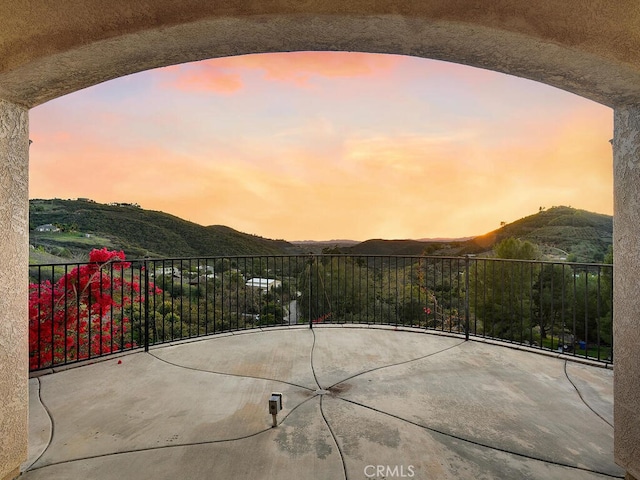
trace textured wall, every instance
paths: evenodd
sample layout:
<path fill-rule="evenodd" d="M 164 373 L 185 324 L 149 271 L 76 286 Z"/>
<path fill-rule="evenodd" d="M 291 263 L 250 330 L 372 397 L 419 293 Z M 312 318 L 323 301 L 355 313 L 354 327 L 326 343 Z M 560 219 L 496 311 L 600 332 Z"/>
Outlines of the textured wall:
<path fill-rule="evenodd" d="M 0 100 L 0 479 L 11 478 L 26 458 L 27 452 L 28 392 L 28 312 L 27 308 L 28 264 L 28 110 Z"/>
<path fill-rule="evenodd" d="M 640 478 L 640 300 L 638 283 L 640 268 L 640 105 L 616 109 L 614 120 L 614 262 L 614 359 L 615 369 L 614 386 L 615 450 L 616 462 L 622 465 L 636 478 Z"/>
<path fill-rule="evenodd" d="M 640 394 L 640 276 L 640 134 L 640 109 L 628 106 L 640 103 L 640 3 L 636 0 L 491 0 L 304 0 L 218 0 L 111 0 L 106 10 L 103 0 L 68 0 L 64 2 L 25 1 L 0 3 L 0 97 L 28 107 L 96 83 L 144 69 L 206 58 L 257 52 L 300 50 L 350 50 L 411 55 L 455 61 L 537 80 L 616 107 L 615 162 L 615 252 L 616 459 L 640 479 L 640 422 L 637 405 Z M 24 455 L 27 383 L 26 341 L 27 209 L 27 112 L 0 100 L 0 478 Z"/>
<path fill-rule="evenodd" d="M 636 0 L 396 0 L 216 0 L 109 0 L 109 8 L 104 8 L 104 0 L 66 0 L 62 2 L 44 2 L 40 0 L 22 0 L 18 2 L 0 2 L 0 97 L 30 107 L 84 87 L 141 70 L 183 62 L 237 54 L 299 50 L 338 50 L 401 54 L 448 60 L 508 73 L 548 83 L 611 106 L 635 103 L 640 98 L 640 3 Z"/>

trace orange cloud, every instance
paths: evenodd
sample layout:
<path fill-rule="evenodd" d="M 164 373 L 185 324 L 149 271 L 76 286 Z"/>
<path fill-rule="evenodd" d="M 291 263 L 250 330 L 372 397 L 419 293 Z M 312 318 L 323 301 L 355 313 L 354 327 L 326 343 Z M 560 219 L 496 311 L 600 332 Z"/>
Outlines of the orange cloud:
<path fill-rule="evenodd" d="M 589 108 L 573 110 L 558 122 L 541 122 L 533 136 L 529 124 L 518 125 L 487 145 L 482 142 L 487 133 L 481 124 L 447 135 L 423 135 L 397 132 L 384 135 L 350 134 L 338 130 L 326 119 L 310 118 L 300 124 L 297 134 L 315 133 L 314 140 L 306 143 L 265 143 L 265 137 L 245 137 L 242 143 L 230 142 L 203 153 L 182 152 L 162 144 L 125 148 L 87 139 L 80 145 L 60 130 L 32 145 L 31 191 L 38 197 L 88 197 L 101 202 L 128 201 L 140 203 L 144 208 L 161 210 L 204 225 L 223 224 L 240 230 L 273 238 L 301 239 L 339 237 L 362 239 L 378 237 L 417 238 L 428 236 L 462 236 L 482 234 L 497 228 L 501 221 L 512 221 L 537 211 L 538 207 L 565 204 L 611 214 L 611 148 L 603 132 L 612 127 L 609 109 Z"/>

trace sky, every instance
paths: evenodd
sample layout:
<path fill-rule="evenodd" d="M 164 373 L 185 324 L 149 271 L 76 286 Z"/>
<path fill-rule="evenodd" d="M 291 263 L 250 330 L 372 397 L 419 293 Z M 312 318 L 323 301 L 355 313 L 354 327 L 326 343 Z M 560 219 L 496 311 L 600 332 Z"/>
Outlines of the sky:
<path fill-rule="evenodd" d="M 477 68 L 414 57 L 340 52 L 301 52 L 230 57 L 157 69 L 116 79 L 45 103 L 30 111 L 30 198 L 89 198 L 102 203 L 117 202 L 138 203 L 145 209 L 160 210 L 202 225 L 225 225 L 244 232 L 275 239 L 298 240 L 464 237 L 480 235 L 546 207 L 564 205 L 610 215 L 613 210 L 612 150 L 613 113 L 609 108 L 543 84 Z"/>

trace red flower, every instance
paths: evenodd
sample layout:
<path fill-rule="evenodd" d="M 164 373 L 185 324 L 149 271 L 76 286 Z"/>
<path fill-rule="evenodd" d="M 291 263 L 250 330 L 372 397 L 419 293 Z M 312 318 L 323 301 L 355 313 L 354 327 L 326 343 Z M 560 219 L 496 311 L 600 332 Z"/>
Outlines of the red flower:
<path fill-rule="evenodd" d="M 125 338 L 124 333 L 130 331 L 130 319 L 123 313 L 134 304 L 144 301 L 138 281 L 127 281 L 124 274 L 113 275 L 113 271 L 121 271 L 130 267 L 123 252 L 111 251 L 104 249 L 94 250 L 89 254 L 90 262 L 73 269 L 53 284 L 49 280 L 29 285 L 29 334 L 30 368 L 36 369 L 113 352 L 136 346 L 131 338 Z M 163 292 L 151 283 L 148 294 L 155 294 Z"/>

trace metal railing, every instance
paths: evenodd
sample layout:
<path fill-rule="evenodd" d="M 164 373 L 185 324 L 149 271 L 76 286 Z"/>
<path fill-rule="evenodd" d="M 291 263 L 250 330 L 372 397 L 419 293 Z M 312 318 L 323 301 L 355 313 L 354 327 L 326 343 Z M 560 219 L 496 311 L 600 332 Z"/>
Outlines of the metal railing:
<path fill-rule="evenodd" d="M 173 341 L 232 331 L 296 324 L 377 324 L 417 328 L 501 340 L 612 364 L 612 265 L 508 260 L 467 257 L 307 255 L 301 256 L 254 256 L 162 259 L 30 266 L 30 368 L 35 371 L 111 354 Z"/>

